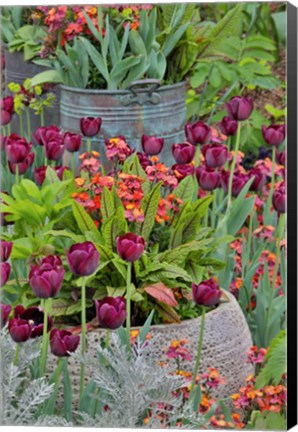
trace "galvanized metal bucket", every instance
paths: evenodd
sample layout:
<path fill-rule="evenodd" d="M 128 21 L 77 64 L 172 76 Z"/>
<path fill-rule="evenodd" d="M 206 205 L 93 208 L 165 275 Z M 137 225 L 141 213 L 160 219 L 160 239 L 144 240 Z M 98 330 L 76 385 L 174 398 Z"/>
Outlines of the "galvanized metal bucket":
<path fill-rule="evenodd" d="M 104 139 L 123 135 L 130 146 L 135 149 L 141 151 L 141 138 L 143 134 L 163 137 L 165 141 L 164 148 L 160 156 L 161 160 L 170 165 L 174 162 L 171 150 L 173 143 L 185 142 L 184 126 L 186 115 L 185 93 L 186 95 L 185 82 L 172 85 L 160 86 L 159 80 L 143 80 L 133 82 L 128 90 L 119 90 L 115 91 L 105 90 L 90 90 L 74 88 L 61 85 L 60 118 L 62 129 L 74 132 L 80 132 L 80 117 L 102 117 L 102 123 L 100 135 L 93 140 L 92 148 L 98 150 L 103 156 L 104 152 Z"/>
<path fill-rule="evenodd" d="M 16 52 L 10 53 L 5 46 L 5 78 L 6 86 L 11 82 L 22 84 L 25 79 L 34 77 L 37 74 L 45 70 L 45 67 L 29 62 L 24 61 L 23 52 Z M 60 86 L 55 85 L 51 91 L 56 95 L 56 99 L 50 108 L 44 108 L 44 122 L 46 126 L 56 124 L 58 127 L 60 123 L 60 112 L 59 108 L 60 98 Z M 31 130 L 34 131 L 40 126 L 40 116 L 35 115 L 33 111 L 30 111 Z M 19 134 L 19 120 L 18 116 L 14 115 L 11 125 L 12 131 Z M 24 131 L 27 132 L 25 113 L 23 116 Z M 6 93 L 10 94 L 9 90 L 6 87 Z"/>

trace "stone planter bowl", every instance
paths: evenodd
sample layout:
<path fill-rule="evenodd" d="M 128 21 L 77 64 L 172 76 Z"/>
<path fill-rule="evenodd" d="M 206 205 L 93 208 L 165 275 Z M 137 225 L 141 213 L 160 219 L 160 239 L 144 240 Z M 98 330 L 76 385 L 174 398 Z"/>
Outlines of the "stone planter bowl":
<path fill-rule="evenodd" d="M 232 294 L 225 291 L 222 296 L 223 300 L 217 308 L 207 313 L 205 317 L 205 326 L 199 373 L 206 372 L 208 367 L 217 368 L 226 381 L 226 385 L 220 385 L 218 389 L 212 393 L 217 398 L 226 398 L 237 392 L 240 386 L 244 384 L 247 376 L 253 372 L 253 367 L 246 362 L 247 358 L 245 353 L 253 344 L 251 336 L 246 320 L 238 303 Z M 190 342 L 187 346 L 193 357 L 191 361 L 185 363 L 184 370 L 192 371 L 195 363 L 201 321 L 201 317 L 184 321 L 179 324 L 156 325 L 151 327 L 151 334 L 157 334 L 161 336 L 155 341 L 158 345 L 155 350 L 157 354 L 157 361 L 167 360 L 165 349 L 174 340 L 186 339 Z M 87 351 L 92 357 L 96 357 L 96 348 L 101 340 L 105 340 L 106 330 L 98 329 L 87 334 Z M 69 368 L 74 390 L 74 399 L 79 393 L 80 364 L 69 358 Z M 53 370 L 56 360 L 52 355 L 47 368 Z M 87 366 L 85 379 L 87 384 L 91 377 Z"/>

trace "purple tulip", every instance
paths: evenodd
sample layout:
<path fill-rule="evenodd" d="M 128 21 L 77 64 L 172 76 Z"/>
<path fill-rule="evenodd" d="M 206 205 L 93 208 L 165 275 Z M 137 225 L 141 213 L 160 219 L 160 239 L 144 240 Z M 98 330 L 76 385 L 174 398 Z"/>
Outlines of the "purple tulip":
<path fill-rule="evenodd" d="M 147 166 L 152 166 L 153 164 L 152 162 L 146 153 L 136 152 L 137 156 L 143 169 L 145 170 Z"/>
<path fill-rule="evenodd" d="M 172 153 L 175 160 L 177 164 L 186 164 L 191 163 L 193 159 L 196 151 L 196 148 L 191 144 L 187 143 L 183 143 L 181 144 L 173 144 L 172 149 Z"/>
<path fill-rule="evenodd" d="M 1 112 L 1 117 L 0 115 L 1 121 L 1 126 L 5 126 L 10 123 L 12 119 L 12 115 L 11 113 L 7 111 L 2 109 Z"/>
<path fill-rule="evenodd" d="M 13 164 L 20 163 L 25 161 L 31 149 L 33 143 L 29 143 L 23 138 L 14 133 L 7 137 L 6 142 L 6 150 L 7 160 Z"/>
<path fill-rule="evenodd" d="M 29 275 L 29 283 L 32 289 L 37 297 L 46 299 L 48 298 L 55 297 L 61 289 L 65 271 L 63 267 L 61 259 L 58 256 L 50 255 L 41 260 L 38 265 L 32 266 Z"/>
<path fill-rule="evenodd" d="M 12 174 L 16 174 L 17 167 L 18 165 L 18 173 L 19 175 L 23 175 L 32 165 L 34 161 L 35 157 L 35 153 L 29 153 L 25 159 L 25 160 L 17 164 L 15 163 L 8 162 L 9 169 Z"/>
<path fill-rule="evenodd" d="M 190 164 L 176 164 L 172 166 L 172 169 L 176 177 L 179 181 L 190 175 L 193 175 L 195 171 L 194 165 Z"/>
<path fill-rule="evenodd" d="M 31 331 L 30 338 L 35 338 L 43 335 L 44 312 L 42 308 L 33 306 L 26 309 L 21 304 L 14 309 L 14 318 L 19 319 L 26 321 L 31 326 Z M 53 320 L 48 314 L 48 320 L 47 331 L 49 332 L 53 325 Z"/>
<path fill-rule="evenodd" d="M 50 160 L 55 161 L 59 160 L 62 156 L 64 152 L 64 149 L 63 140 L 61 137 L 57 137 L 55 140 L 49 141 L 44 144 L 46 158 Z"/>
<path fill-rule="evenodd" d="M 249 177 L 245 174 L 241 173 L 234 173 L 233 177 L 232 186 L 232 196 L 234 197 L 238 196 L 241 191 L 247 182 Z M 230 173 L 229 171 L 224 171 L 224 169 L 221 173 L 221 184 L 226 194 L 228 192 L 228 188 Z"/>
<path fill-rule="evenodd" d="M 80 128 L 83 135 L 87 137 L 92 137 L 98 134 L 102 123 L 102 119 L 101 118 L 87 117 L 85 118 L 81 118 L 80 121 Z"/>
<path fill-rule="evenodd" d="M 202 153 L 204 156 L 206 165 L 210 168 L 214 168 L 224 166 L 227 160 L 228 156 L 228 151 L 226 147 L 226 146 L 219 144 L 207 144 L 202 147 Z"/>
<path fill-rule="evenodd" d="M 12 242 L 7 242 L 3 240 L 3 241 L 0 242 L 0 261 L 3 262 L 7 261 L 9 258 L 12 250 L 13 244 Z"/>
<path fill-rule="evenodd" d="M 1 126 L 4 126 L 10 123 L 12 116 L 14 112 L 14 101 L 13 97 L 9 96 L 2 99 L 0 104 L 1 114 Z"/>
<path fill-rule="evenodd" d="M 37 143 L 37 144 L 42 146 L 47 142 L 57 139 L 57 137 L 61 137 L 60 129 L 56 126 L 55 125 L 51 125 L 51 126 L 44 127 L 44 126 L 38 128 L 32 135 L 32 136 Z"/>
<path fill-rule="evenodd" d="M 271 125 L 267 127 L 264 124 L 262 127 L 262 133 L 263 137 L 267 144 L 271 145 L 272 146 L 278 146 L 284 141 L 285 137 L 285 124 L 280 124 L 276 125 Z"/>
<path fill-rule="evenodd" d="M 239 96 L 234 96 L 236 97 L 231 98 L 229 102 L 226 102 L 226 108 L 230 117 L 235 120 L 240 121 L 241 121 L 245 120 L 249 118 L 253 109 L 253 99 L 250 97 L 243 98 Z"/>
<path fill-rule="evenodd" d="M 66 132 L 64 135 L 64 146 L 67 151 L 72 153 L 75 152 L 79 151 L 81 146 L 82 140 L 82 138 L 80 134 L 73 133 L 69 132 Z"/>
<path fill-rule="evenodd" d="M 9 321 L 8 327 L 11 338 L 16 342 L 25 342 L 29 339 L 31 335 L 32 327 L 28 322 L 28 321 L 21 319 L 14 318 L 10 320 Z"/>
<path fill-rule="evenodd" d="M 70 270 L 74 275 L 79 276 L 88 276 L 95 272 L 99 264 L 100 255 L 92 242 L 88 242 L 79 243 L 72 245 L 69 250 L 66 251 L 66 256 Z"/>
<path fill-rule="evenodd" d="M 117 251 L 120 257 L 124 260 L 128 262 L 133 262 L 139 259 L 143 253 L 145 246 L 145 242 L 144 238 L 133 233 L 130 232 L 121 236 L 116 238 Z"/>
<path fill-rule="evenodd" d="M 11 306 L 6 304 L 0 303 L 0 329 L 3 328 L 6 324 L 8 320 L 9 315 L 11 311 Z"/>
<path fill-rule="evenodd" d="M 286 150 L 281 152 L 278 152 L 278 149 L 276 152 L 276 156 L 277 162 L 281 165 L 285 166 L 286 162 L 287 152 Z"/>
<path fill-rule="evenodd" d="M 62 182 L 63 179 L 63 175 L 65 171 L 70 171 L 70 168 L 66 166 L 64 166 L 58 165 L 60 166 L 56 166 L 54 169 L 58 177 Z"/>
<path fill-rule="evenodd" d="M 37 168 L 34 168 L 34 179 L 37 185 L 40 186 L 42 185 L 45 179 L 47 167 L 45 166 L 41 166 Z"/>
<path fill-rule="evenodd" d="M 1 271 L 1 276 L 0 285 L 1 287 L 4 286 L 9 278 L 11 270 L 10 264 L 6 262 L 2 262 L 0 263 Z"/>
<path fill-rule="evenodd" d="M 231 117 L 225 116 L 224 116 L 221 122 L 218 123 L 218 125 L 222 133 L 227 136 L 232 136 L 236 134 L 238 128 L 238 124 L 236 120 L 229 118 Z"/>
<path fill-rule="evenodd" d="M 196 304 L 209 307 L 215 306 L 219 303 L 221 295 L 221 291 L 218 285 L 212 277 L 210 279 L 203 281 L 198 285 L 192 282 L 192 288 L 193 298 Z"/>
<path fill-rule="evenodd" d="M 105 297 L 102 301 L 95 300 L 96 313 L 99 324 L 101 327 L 114 330 L 123 325 L 126 318 L 126 307 L 124 298 L 120 297 L 112 298 L 114 297 Z"/>
<path fill-rule="evenodd" d="M 273 206 L 276 211 L 280 213 L 285 213 L 286 211 L 286 191 L 285 182 L 283 182 L 277 187 L 276 187 L 273 193 L 272 200 Z"/>
<path fill-rule="evenodd" d="M 219 186 L 220 182 L 220 177 L 219 173 L 214 170 L 214 169 L 206 167 L 206 168 L 202 167 L 198 167 L 196 170 L 196 176 L 199 184 L 202 189 L 206 191 L 211 191 L 215 189 Z"/>
<path fill-rule="evenodd" d="M 80 340 L 79 336 L 72 335 L 71 331 L 64 330 L 52 329 L 50 336 L 50 345 L 51 353 L 58 357 L 62 357 L 69 356 L 69 352 L 74 352 L 77 348 L 79 344 Z"/>
<path fill-rule="evenodd" d="M 199 121 L 193 124 L 187 123 L 185 126 L 185 131 L 186 137 L 188 142 L 194 145 L 200 144 L 204 144 L 210 139 L 211 135 L 211 129 L 208 125 L 201 121 Z"/>
<path fill-rule="evenodd" d="M 153 136 L 142 135 L 142 139 L 141 137 L 143 151 L 148 155 L 151 156 L 159 154 L 162 150 L 164 145 L 164 139 Z"/>
<path fill-rule="evenodd" d="M 252 184 L 251 183 L 250 190 L 253 191 L 260 191 L 264 186 L 266 182 L 266 177 L 264 173 L 260 170 L 257 168 L 252 168 L 249 172 L 249 178 L 255 177 Z"/>

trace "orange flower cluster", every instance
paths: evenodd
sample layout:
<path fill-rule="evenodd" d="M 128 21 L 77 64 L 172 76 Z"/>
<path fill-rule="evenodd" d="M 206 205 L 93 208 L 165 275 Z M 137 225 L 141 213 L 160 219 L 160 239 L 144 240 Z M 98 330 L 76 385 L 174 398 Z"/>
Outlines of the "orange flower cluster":
<path fill-rule="evenodd" d="M 170 169 L 164 164 L 160 162 L 159 163 L 159 158 L 157 156 L 153 156 L 150 160 L 154 163 L 153 164 L 146 167 L 145 169 L 147 176 L 148 180 L 151 182 L 162 182 L 163 186 L 167 187 L 174 188 L 178 185 L 178 182 L 175 176 L 174 176 L 170 173 Z"/>
<path fill-rule="evenodd" d="M 157 213 L 155 219 L 157 223 L 161 224 L 164 222 L 168 222 L 171 220 L 171 216 L 179 211 L 180 207 L 183 203 L 183 201 L 175 196 L 174 194 L 170 194 L 167 198 L 160 198 Z"/>
<path fill-rule="evenodd" d="M 125 209 L 125 216 L 129 221 L 134 222 L 142 222 L 144 219 L 144 214 L 141 208 L 141 204 L 144 194 L 142 187 L 144 180 L 142 177 L 130 174 L 120 173 L 118 176 L 120 180 L 117 186 L 117 191 L 119 198 L 120 198 Z"/>

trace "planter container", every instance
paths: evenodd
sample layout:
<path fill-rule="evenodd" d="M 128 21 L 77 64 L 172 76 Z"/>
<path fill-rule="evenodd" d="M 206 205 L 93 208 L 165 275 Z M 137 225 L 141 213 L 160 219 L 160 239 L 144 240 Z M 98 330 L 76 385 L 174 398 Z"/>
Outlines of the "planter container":
<path fill-rule="evenodd" d="M 11 82 L 22 84 L 25 79 L 34 77 L 37 74 L 47 69 L 45 67 L 29 62 L 24 61 L 23 52 L 16 52 L 10 53 L 6 47 L 5 52 L 5 78 L 6 86 Z M 44 108 L 44 120 L 45 126 L 56 124 L 58 127 L 60 123 L 59 100 L 60 102 L 60 87 L 56 85 L 50 91 L 54 93 L 57 99 L 55 100 L 50 108 Z M 35 131 L 40 125 L 40 115 L 35 115 L 33 111 L 30 111 L 31 131 Z M 19 117 L 15 114 L 11 123 L 12 132 L 19 133 Z M 27 133 L 26 118 L 25 113 L 23 116 L 24 132 Z M 6 93 L 10 94 L 10 90 L 6 89 Z"/>
<path fill-rule="evenodd" d="M 220 385 L 217 390 L 213 389 L 212 394 L 219 398 L 226 398 L 238 391 L 240 386 L 244 384 L 246 377 L 254 371 L 252 365 L 247 363 L 246 352 L 253 344 L 249 328 L 240 306 L 232 294 L 224 291 L 223 300 L 217 308 L 206 314 L 205 321 L 205 327 L 199 373 L 206 372 L 208 367 L 217 368 L 226 381 L 226 385 Z M 179 324 L 158 325 L 152 326 L 151 333 L 159 335 L 154 352 L 157 361 L 168 360 L 165 354 L 165 350 L 173 340 L 186 339 L 190 342 L 187 346 L 192 356 L 192 360 L 186 363 L 182 370 L 193 371 L 196 358 L 198 341 L 201 322 L 201 317 L 184 321 Z M 87 353 L 96 359 L 96 348 L 100 341 L 104 341 L 106 336 L 106 329 L 98 329 L 87 334 Z M 70 373 L 74 388 L 74 398 L 78 397 L 79 389 L 80 364 L 70 357 L 69 362 Z M 86 371 L 86 383 L 92 378 L 87 366 Z M 51 357 L 49 369 L 53 370 L 53 365 L 57 363 Z"/>
<path fill-rule="evenodd" d="M 141 152 L 141 138 L 142 134 L 159 136 L 165 139 L 164 149 L 160 156 L 163 161 L 169 164 L 174 162 L 171 151 L 172 144 L 185 141 L 184 127 L 186 115 L 185 94 L 185 83 L 183 82 L 173 85 L 161 86 L 157 80 L 134 81 L 128 90 L 119 90 L 115 91 L 105 90 L 90 90 L 61 86 L 60 116 L 62 129 L 74 132 L 80 132 L 80 117 L 102 117 L 102 124 L 99 138 L 94 139 L 92 148 L 104 155 L 104 139 L 123 135 L 130 146 Z"/>

